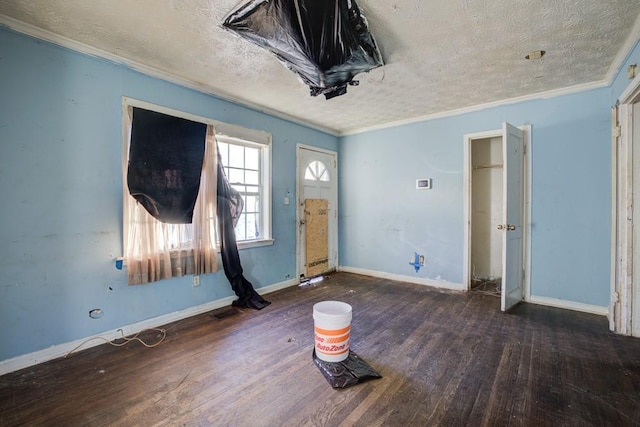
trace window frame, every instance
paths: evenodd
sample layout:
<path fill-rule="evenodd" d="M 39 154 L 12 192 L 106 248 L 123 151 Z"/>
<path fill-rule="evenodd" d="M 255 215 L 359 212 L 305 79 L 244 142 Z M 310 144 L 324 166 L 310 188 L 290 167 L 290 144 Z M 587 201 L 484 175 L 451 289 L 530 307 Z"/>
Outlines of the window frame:
<path fill-rule="evenodd" d="M 271 223 L 271 207 L 272 203 L 271 188 L 271 148 L 270 143 L 268 144 L 249 140 L 235 136 L 231 136 L 223 133 L 226 129 L 222 128 L 220 132 L 216 129 L 216 137 L 219 142 L 260 149 L 260 182 L 259 186 L 261 190 L 260 197 L 260 202 L 261 222 L 260 237 L 255 239 L 248 239 L 237 242 L 239 248 L 255 247 L 267 245 L 273 243 Z M 230 165 L 223 165 L 226 169 Z"/>
<path fill-rule="evenodd" d="M 130 130 L 125 119 L 128 114 L 129 108 L 137 107 L 176 117 L 198 122 L 214 126 L 216 138 L 238 141 L 251 146 L 261 148 L 261 162 L 263 186 L 264 191 L 261 204 L 263 204 L 262 231 L 260 239 L 237 241 L 238 249 L 244 249 L 272 245 L 274 241 L 272 233 L 272 170 L 271 149 L 272 137 L 270 133 L 260 130 L 248 128 L 238 125 L 223 122 L 212 118 L 206 117 L 128 97 L 122 97 L 122 155 L 128 152 Z M 125 237 L 128 232 L 129 224 L 123 219 L 123 254 L 125 249 Z M 127 185 L 123 184 L 123 213 L 125 208 L 128 194 L 124 189 Z M 123 183 L 126 183 L 126 170 L 123 170 Z M 219 244 L 216 251 L 220 251 Z"/>

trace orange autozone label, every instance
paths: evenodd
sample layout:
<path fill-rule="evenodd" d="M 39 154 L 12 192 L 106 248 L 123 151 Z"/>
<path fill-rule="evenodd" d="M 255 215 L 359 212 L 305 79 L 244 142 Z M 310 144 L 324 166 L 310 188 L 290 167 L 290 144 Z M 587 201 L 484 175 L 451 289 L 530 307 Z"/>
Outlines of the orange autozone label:
<path fill-rule="evenodd" d="M 316 339 L 321 342 L 324 342 L 330 344 L 341 343 L 344 341 L 348 340 L 350 336 L 349 337 L 349 334 L 346 335 L 334 338 L 323 338 L 316 335 Z"/>
<path fill-rule="evenodd" d="M 336 337 L 328 337 L 316 334 L 315 333 L 315 338 L 316 342 L 325 343 L 340 343 L 349 339 L 350 338 L 350 334 L 348 332 L 347 334 Z"/>
<path fill-rule="evenodd" d="M 318 327 L 314 327 L 316 333 L 318 334 L 334 336 L 338 335 L 342 335 L 349 332 L 351 327 L 350 325 L 344 328 L 335 330 L 323 329 Z"/>
<path fill-rule="evenodd" d="M 326 345 L 316 344 L 316 351 L 324 354 L 331 355 L 338 355 L 343 354 L 349 351 L 348 341 L 341 345 Z"/>
<path fill-rule="evenodd" d="M 315 339 L 316 351 L 329 355 L 339 355 L 349 351 L 350 326 L 335 330 L 331 330 L 315 327 L 314 326 L 315 334 Z"/>

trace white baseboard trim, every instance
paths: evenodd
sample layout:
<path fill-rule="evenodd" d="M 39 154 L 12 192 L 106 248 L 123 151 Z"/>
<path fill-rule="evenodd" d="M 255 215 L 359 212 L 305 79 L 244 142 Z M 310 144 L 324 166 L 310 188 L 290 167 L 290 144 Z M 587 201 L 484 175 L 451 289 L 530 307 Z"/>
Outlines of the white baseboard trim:
<path fill-rule="evenodd" d="M 231 296 L 200 305 L 121 327 L 117 329 L 108 331 L 66 343 L 52 346 L 42 350 L 5 360 L 0 362 L 0 376 L 12 372 L 55 359 L 66 355 L 77 347 L 83 344 L 80 350 L 89 348 L 106 343 L 104 339 L 111 341 L 122 337 L 122 333 L 126 336 L 132 335 L 147 329 L 154 328 L 224 307 L 230 306 L 237 296 Z M 297 278 L 287 281 L 256 289 L 262 296 L 288 287 L 299 285 Z"/>
<path fill-rule="evenodd" d="M 279 290 L 284 289 L 289 287 L 298 286 L 300 282 L 298 279 L 290 279 L 290 280 L 259 288 L 256 289 L 261 295 L 275 292 Z M 235 297 L 232 298 L 235 299 Z"/>
<path fill-rule="evenodd" d="M 462 285 L 444 281 L 438 281 L 414 277 L 352 267 L 339 266 L 338 271 L 374 277 L 423 285 L 443 289 L 459 291 L 467 291 Z M 526 302 L 539 305 L 554 307 L 604 316 L 608 316 L 609 312 L 609 308 L 604 306 L 599 306 L 546 297 L 531 296 Z"/>
<path fill-rule="evenodd" d="M 527 302 L 534 304 L 548 306 L 593 314 L 605 316 L 608 316 L 609 312 L 609 308 L 607 307 L 593 305 L 546 297 L 532 296 Z"/>
<path fill-rule="evenodd" d="M 463 285 L 445 281 L 434 280 L 397 274 L 388 273 L 379 271 L 343 266 L 339 266 L 338 271 L 386 279 L 391 280 L 411 283 L 442 289 L 460 291 L 464 291 L 466 290 Z"/>

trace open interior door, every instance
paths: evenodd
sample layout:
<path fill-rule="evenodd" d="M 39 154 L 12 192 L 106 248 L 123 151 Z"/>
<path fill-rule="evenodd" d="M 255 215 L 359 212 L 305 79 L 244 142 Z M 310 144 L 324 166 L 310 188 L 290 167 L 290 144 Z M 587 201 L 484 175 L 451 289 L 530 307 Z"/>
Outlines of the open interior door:
<path fill-rule="evenodd" d="M 503 123 L 503 146 L 504 176 L 503 183 L 504 223 L 498 227 L 503 231 L 503 260 L 501 307 L 502 311 L 507 311 L 523 300 L 523 282 L 524 278 L 523 267 L 523 198 L 524 139 L 522 130 L 507 123 Z"/>

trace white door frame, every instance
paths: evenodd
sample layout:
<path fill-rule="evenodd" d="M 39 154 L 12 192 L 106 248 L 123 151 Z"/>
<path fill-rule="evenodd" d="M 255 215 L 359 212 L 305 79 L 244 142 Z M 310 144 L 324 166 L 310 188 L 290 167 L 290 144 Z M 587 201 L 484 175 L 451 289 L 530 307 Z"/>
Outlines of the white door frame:
<path fill-rule="evenodd" d="M 302 256 L 302 248 L 304 244 L 300 231 L 300 223 L 304 218 L 303 208 L 301 206 L 303 202 L 303 189 L 300 185 L 300 174 L 304 172 L 300 170 L 300 150 L 302 149 L 314 151 L 332 156 L 335 160 L 335 166 L 336 176 L 332 178 L 333 182 L 332 185 L 335 185 L 335 227 L 329 227 L 330 233 L 329 238 L 330 242 L 332 238 L 335 243 L 335 267 L 337 270 L 339 255 L 338 228 L 338 223 L 337 219 L 338 213 L 338 156 L 337 152 L 320 148 L 313 146 L 298 143 L 296 146 L 296 225 L 295 229 L 296 235 L 296 278 L 300 278 L 305 271 L 302 267 L 305 261 Z M 334 254 L 329 254 L 330 259 Z"/>
<path fill-rule="evenodd" d="M 464 232 L 463 255 L 463 287 L 467 290 L 471 290 L 471 228 L 472 190 L 471 186 L 472 172 L 471 144 L 473 140 L 484 139 L 504 136 L 503 128 L 494 130 L 474 133 L 464 135 L 464 179 L 463 183 L 464 201 Z M 524 198 L 523 215 L 523 264 L 525 272 L 523 281 L 524 301 L 531 301 L 530 274 L 531 258 L 530 254 L 531 214 L 531 157 L 530 153 L 532 130 L 531 125 L 517 126 L 523 133 L 523 140 L 525 148 L 523 171 Z"/>
<path fill-rule="evenodd" d="M 633 222 L 633 104 L 640 102 L 640 74 L 630 84 L 618 99 L 619 107 L 617 116 L 620 126 L 612 122 L 612 239 L 611 302 L 609 308 L 610 329 L 620 334 L 640 336 L 640 331 L 632 331 L 633 302 Z M 612 116 L 615 122 L 615 112 Z"/>

